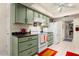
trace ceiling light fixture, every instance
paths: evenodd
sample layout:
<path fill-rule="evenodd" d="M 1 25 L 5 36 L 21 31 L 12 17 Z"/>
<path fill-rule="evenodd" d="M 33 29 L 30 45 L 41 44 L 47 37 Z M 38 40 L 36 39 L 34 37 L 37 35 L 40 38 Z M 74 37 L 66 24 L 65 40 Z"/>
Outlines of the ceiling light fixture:
<path fill-rule="evenodd" d="M 58 5 L 57 3 L 58 9 L 56 9 L 60 12 L 62 12 L 63 8 L 73 8 L 74 6 L 74 4 L 70 3 L 59 3 Z"/>

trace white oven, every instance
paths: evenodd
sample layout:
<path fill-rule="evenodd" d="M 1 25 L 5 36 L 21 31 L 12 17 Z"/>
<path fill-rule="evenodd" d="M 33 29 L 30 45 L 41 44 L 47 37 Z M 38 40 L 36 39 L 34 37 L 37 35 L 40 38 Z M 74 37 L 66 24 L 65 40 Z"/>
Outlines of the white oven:
<path fill-rule="evenodd" d="M 47 42 L 46 37 L 47 33 L 40 33 L 38 36 L 38 53 L 40 53 L 42 51 L 47 48 Z"/>

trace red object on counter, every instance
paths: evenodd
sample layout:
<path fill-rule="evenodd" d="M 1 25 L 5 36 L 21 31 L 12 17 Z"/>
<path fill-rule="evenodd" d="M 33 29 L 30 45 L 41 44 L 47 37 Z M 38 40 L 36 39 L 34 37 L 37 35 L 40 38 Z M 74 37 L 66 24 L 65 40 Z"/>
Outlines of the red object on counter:
<path fill-rule="evenodd" d="M 25 27 L 24 29 L 23 27 L 21 30 L 22 33 L 25 33 L 26 31 Z"/>

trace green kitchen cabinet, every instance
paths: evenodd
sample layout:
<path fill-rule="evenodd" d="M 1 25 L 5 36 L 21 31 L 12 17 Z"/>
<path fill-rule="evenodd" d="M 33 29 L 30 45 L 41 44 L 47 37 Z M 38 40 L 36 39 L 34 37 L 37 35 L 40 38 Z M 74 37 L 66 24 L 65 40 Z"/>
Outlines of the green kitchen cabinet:
<path fill-rule="evenodd" d="M 28 37 L 26 38 L 27 37 L 22 37 L 17 41 L 20 43 L 26 41 L 28 41 Z"/>
<path fill-rule="evenodd" d="M 48 32 L 48 45 L 47 43 L 48 47 L 52 45 L 53 43 L 53 32 Z"/>
<path fill-rule="evenodd" d="M 28 8 L 27 9 L 27 23 L 33 23 L 34 19 L 34 11 Z"/>
<path fill-rule="evenodd" d="M 49 23 L 49 19 L 50 21 L 49 17 L 46 17 L 46 23 L 48 26 Z"/>
<path fill-rule="evenodd" d="M 43 19 L 45 20 L 45 24 L 47 21 L 47 16 L 43 16 Z"/>
<path fill-rule="evenodd" d="M 45 16 L 42 18 L 44 18 L 46 26 L 48 26 L 49 22 L 49 17 Z"/>
<path fill-rule="evenodd" d="M 15 4 L 15 23 L 20 23 L 25 24 L 26 20 L 26 9 L 23 5 L 19 4 Z"/>
<path fill-rule="evenodd" d="M 13 36 L 12 39 L 12 55 L 15 56 L 31 56 L 37 54 L 38 50 L 38 44 L 37 46 L 38 39 L 38 35 L 28 35 L 30 36 L 17 37 Z"/>
<path fill-rule="evenodd" d="M 46 16 L 44 15 L 43 14 L 43 19 L 46 20 Z"/>
<path fill-rule="evenodd" d="M 39 14 L 39 18 L 42 18 L 43 20 L 43 15 L 41 14 Z"/>
<path fill-rule="evenodd" d="M 29 56 L 30 55 L 31 56 L 35 54 L 36 54 L 37 51 L 36 50 L 37 48 L 36 47 L 32 47 L 32 48 L 21 53 L 19 53 L 19 56 Z"/>
<path fill-rule="evenodd" d="M 21 43 L 19 43 L 19 52 L 23 51 L 30 48 L 31 47 L 38 45 L 36 43 L 37 40 L 31 40 L 33 41 L 28 41 Z"/>
<path fill-rule="evenodd" d="M 39 18 L 39 13 L 35 11 L 34 12 L 34 20 L 38 18 Z"/>
<path fill-rule="evenodd" d="M 41 13 L 30 8 L 19 3 L 15 3 L 15 23 L 18 24 L 18 23 L 23 24 L 33 24 L 34 20 L 37 18 L 43 18 L 41 19 L 46 20 L 46 22 L 48 22 L 48 18 L 50 18 L 45 15 Z M 47 24 L 47 23 L 46 23 L 46 24 Z"/>
<path fill-rule="evenodd" d="M 48 26 L 48 22 L 47 24 L 48 20 L 47 22 L 47 16 L 43 15 L 43 19 L 45 22 L 44 21 L 44 26 Z"/>

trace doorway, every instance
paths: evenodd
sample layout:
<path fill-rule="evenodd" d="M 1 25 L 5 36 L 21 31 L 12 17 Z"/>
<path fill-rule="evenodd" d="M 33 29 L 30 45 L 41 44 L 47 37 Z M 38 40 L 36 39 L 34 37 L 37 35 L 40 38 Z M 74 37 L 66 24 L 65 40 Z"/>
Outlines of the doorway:
<path fill-rule="evenodd" d="M 72 41 L 73 39 L 73 21 L 65 21 L 65 37 L 64 41 Z"/>

